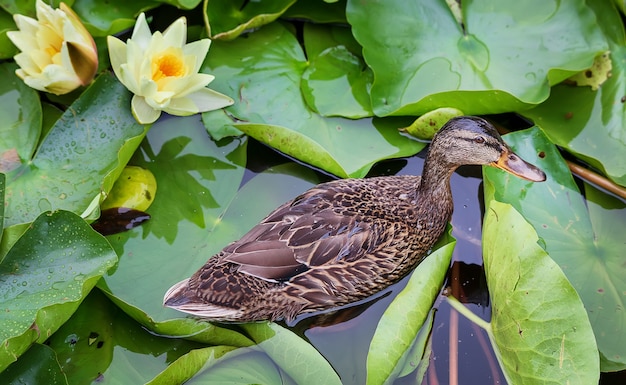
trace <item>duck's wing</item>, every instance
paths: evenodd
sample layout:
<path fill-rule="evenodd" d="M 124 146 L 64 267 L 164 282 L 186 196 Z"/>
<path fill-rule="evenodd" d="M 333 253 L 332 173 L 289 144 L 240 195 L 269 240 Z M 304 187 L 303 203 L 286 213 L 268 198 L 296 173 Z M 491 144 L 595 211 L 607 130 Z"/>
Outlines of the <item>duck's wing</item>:
<path fill-rule="evenodd" d="M 221 262 L 239 264 L 237 271 L 270 281 L 286 281 L 314 267 L 326 266 L 359 260 L 371 252 L 379 236 L 378 226 L 372 221 L 364 220 L 363 215 L 345 210 L 338 210 L 336 206 L 337 202 L 328 196 L 328 189 L 313 189 L 280 207 L 252 229 L 239 240 L 224 248 Z"/>

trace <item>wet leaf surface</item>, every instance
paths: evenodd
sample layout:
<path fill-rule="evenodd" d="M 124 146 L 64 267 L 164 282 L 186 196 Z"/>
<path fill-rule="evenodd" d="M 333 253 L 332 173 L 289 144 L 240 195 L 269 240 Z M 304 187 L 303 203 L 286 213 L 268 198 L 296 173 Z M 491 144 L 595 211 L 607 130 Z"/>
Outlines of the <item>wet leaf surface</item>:
<path fill-rule="evenodd" d="M 42 109 L 37 92 L 24 84 L 15 74 L 15 70 L 19 67 L 12 63 L 1 63 L 0 68 L 0 76 L 3 80 L 0 84 L 0 115 L 3 119 L 0 131 L 0 172 L 9 173 L 24 163 L 30 161 L 38 143 L 41 132 L 42 122 Z"/>
<path fill-rule="evenodd" d="M 366 7 L 358 1 L 348 1 L 346 13 L 356 39 L 362 44 L 365 60 L 374 72 L 375 81 L 371 90 L 373 110 L 378 115 L 419 115 L 440 107 L 455 107 L 469 114 L 483 114 L 519 110 L 544 101 L 549 96 L 549 86 L 591 66 L 595 56 L 608 49 L 605 39 L 597 28 L 594 13 L 580 0 L 568 4 L 538 0 L 521 2 L 512 0 L 508 1 L 467 2 L 462 4 L 463 23 L 459 25 L 445 2 L 437 0 L 414 2 L 396 1 L 369 1 Z"/>
<path fill-rule="evenodd" d="M 520 156 L 543 169 L 548 176 L 548 181 L 534 184 L 505 174 L 498 170 L 485 169 L 485 201 L 495 200 L 513 205 L 533 226 L 550 257 L 558 264 L 582 299 L 594 330 L 600 352 L 604 357 L 603 368 L 622 367 L 626 362 L 626 336 L 621 332 L 626 326 L 623 315 L 626 308 L 626 267 L 623 263 L 623 233 L 615 229 L 626 229 L 625 204 L 604 194 L 590 190 L 586 204 L 566 165 L 556 149 L 537 127 L 528 130 L 506 135 L 505 139 Z M 491 241 L 483 243 L 490 245 Z"/>
<path fill-rule="evenodd" d="M 41 344 L 35 343 L 26 353 L 22 355 L 18 361 L 12 364 L 4 371 L 0 372 L 0 380 L 3 384 L 10 385 L 33 384 L 67 385 L 68 381 L 60 366 L 54 351 L 50 347 Z"/>
<path fill-rule="evenodd" d="M 483 237 L 485 270 L 492 304 L 491 339 L 508 382 L 514 384 L 535 384 L 539 382 L 558 384 L 572 383 L 587 384 L 597 383 L 599 379 L 599 357 L 593 332 L 584 307 L 577 293 L 559 267 L 539 245 L 540 240 L 533 228 L 511 205 L 492 200 L 487 205 Z"/>
<path fill-rule="evenodd" d="M 129 110 L 130 94 L 111 74 L 102 74 L 62 116 L 52 128 L 39 147 L 31 162 L 23 165 L 8 175 L 6 195 L 7 206 L 6 211 L 7 220 L 5 226 L 10 226 L 33 221 L 41 212 L 60 209 L 72 211 L 78 214 L 83 213 L 94 199 L 98 198 L 102 190 L 108 191 L 139 143 L 145 132 L 144 126 L 138 125 Z M 38 141 L 38 137 L 33 136 L 31 140 Z M 92 105 L 98 105 L 98 108 L 88 108 Z"/>
<path fill-rule="evenodd" d="M 59 328 L 74 312 L 82 300 L 105 272 L 117 262 L 117 257 L 104 237 L 93 231 L 85 221 L 71 212 L 59 211 L 52 213 L 45 213 L 38 217 L 24 234 L 15 244 L 0 265 L 0 338 L 0 370 L 12 362 L 34 342 L 42 342 Z"/>

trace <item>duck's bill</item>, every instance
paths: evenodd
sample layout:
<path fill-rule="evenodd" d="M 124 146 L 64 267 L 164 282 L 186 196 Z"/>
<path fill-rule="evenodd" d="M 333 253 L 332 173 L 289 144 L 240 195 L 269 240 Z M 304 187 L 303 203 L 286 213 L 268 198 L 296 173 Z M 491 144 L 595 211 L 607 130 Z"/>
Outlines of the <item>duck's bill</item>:
<path fill-rule="evenodd" d="M 496 162 L 492 162 L 490 165 L 508 172 L 520 178 L 535 182 L 541 182 L 546 180 L 546 175 L 541 169 L 525 161 L 513 152 L 507 148 L 502 153 L 500 157 Z"/>

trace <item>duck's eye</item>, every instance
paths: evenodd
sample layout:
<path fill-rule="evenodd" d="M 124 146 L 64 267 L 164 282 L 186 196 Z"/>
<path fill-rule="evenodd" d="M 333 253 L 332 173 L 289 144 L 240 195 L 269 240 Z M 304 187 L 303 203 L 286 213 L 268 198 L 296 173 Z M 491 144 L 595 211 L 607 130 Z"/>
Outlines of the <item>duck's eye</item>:
<path fill-rule="evenodd" d="M 478 136 L 474 138 L 474 142 L 478 144 L 482 144 L 486 142 L 485 141 L 484 137 L 480 136 Z"/>

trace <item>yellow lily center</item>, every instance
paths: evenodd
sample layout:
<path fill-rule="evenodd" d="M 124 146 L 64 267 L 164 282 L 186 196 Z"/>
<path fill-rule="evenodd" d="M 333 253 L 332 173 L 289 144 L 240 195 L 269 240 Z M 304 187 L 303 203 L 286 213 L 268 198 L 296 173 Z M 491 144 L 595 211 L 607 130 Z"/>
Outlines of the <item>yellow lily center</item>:
<path fill-rule="evenodd" d="M 152 78 L 155 82 L 166 77 L 180 77 L 185 75 L 185 64 L 183 60 L 182 53 L 178 54 L 171 49 L 169 49 L 155 56 L 152 61 Z"/>

